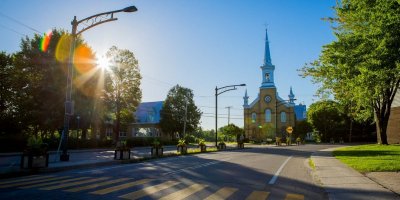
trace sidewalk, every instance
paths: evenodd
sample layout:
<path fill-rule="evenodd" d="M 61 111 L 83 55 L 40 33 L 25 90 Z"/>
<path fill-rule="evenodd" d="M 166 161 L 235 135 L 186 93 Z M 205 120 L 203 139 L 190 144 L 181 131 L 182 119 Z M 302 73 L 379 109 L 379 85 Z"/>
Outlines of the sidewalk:
<path fill-rule="evenodd" d="M 400 199 L 400 196 L 387 189 L 360 173 L 346 165 L 332 156 L 332 151 L 336 148 L 330 148 L 313 153 L 311 157 L 316 169 L 313 172 L 314 177 L 322 186 L 328 194 L 330 200 L 337 200 L 380 199 L 378 200 L 387 199 Z"/>

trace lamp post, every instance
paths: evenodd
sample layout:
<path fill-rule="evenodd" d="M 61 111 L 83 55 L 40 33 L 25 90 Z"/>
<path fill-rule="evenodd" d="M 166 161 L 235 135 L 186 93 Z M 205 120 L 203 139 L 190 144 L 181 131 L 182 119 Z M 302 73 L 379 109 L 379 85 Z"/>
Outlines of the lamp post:
<path fill-rule="evenodd" d="M 219 88 L 216 85 L 215 92 L 215 146 L 218 147 L 217 140 L 218 140 L 217 136 L 218 138 L 217 122 L 218 124 L 218 95 L 222 94 L 223 93 L 228 91 L 235 90 L 240 86 L 246 86 L 246 84 L 242 84 L 238 85 L 232 85 L 226 86 Z M 221 91 L 219 93 L 219 90 L 223 90 Z"/>
<path fill-rule="evenodd" d="M 75 45 L 76 37 L 83 32 L 95 26 L 108 22 L 114 21 L 118 19 L 114 17 L 114 13 L 125 12 L 134 12 L 138 9 L 134 6 L 130 6 L 123 9 L 101 13 L 94 15 L 78 21 L 75 16 L 71 23 L 72 27 L 71 38 L 70 50 L 67 71 L 67 83 L 66 94 L 65 107 L 64 124 L 62 136 L 62 153 L 60 156 L 60 161 L 69 161 L 69 156 L 67 151 L 68 137 L 70 117 L 73 115 L 74 104 L 72 100 L 72 87 L 73 65 L 73 53 L 75 49 Z M 84 27 L 78 31 L 78 25 L 83 22 Z"/>

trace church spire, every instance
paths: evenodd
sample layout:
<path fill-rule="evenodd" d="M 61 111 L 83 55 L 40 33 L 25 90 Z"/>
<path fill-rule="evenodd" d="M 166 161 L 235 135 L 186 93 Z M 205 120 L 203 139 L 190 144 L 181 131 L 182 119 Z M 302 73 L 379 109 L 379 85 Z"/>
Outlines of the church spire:
<path fill-rule="evenodd" d="M 289 98 L 289 102 L 290 104 L 294 104 L 294 103 L 295 97 L 294 99 L 295 95 L 293 94 L 292 87 L 290 87 L 290 92 L 288 96 Z"/>
<path fill-rule="evenodd" d="M 265 43 L 264 62 L 262 66 L 261 65 L 262 73 L 262 83 L 261 88 L 275 88 L 274 81 L 274 73 L 275 67 L 272 63 L 271 60 L 269 44 L 267 28 L 266 30 Z"/>
<path fill-rule="evenodd" d="M 264 66 L 271 65 L 272 65 L 269 46 L 268 33 L 266 28 L 265 44 L 265 49 L 264 62 Z"/>
<path fill-rule="evenodd" d="M 248 103 L 249 96 L 247 94 L 247 90 L 246 88 L 245 94 L 244 98 L 243 96 L 244 102 L 243 107 L 248 107 L 249 106 Z"/>

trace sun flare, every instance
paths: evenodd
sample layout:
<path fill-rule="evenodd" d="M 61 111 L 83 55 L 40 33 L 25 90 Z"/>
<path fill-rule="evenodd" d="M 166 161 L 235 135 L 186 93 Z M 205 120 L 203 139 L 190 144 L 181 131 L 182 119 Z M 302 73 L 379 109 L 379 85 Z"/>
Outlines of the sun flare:
<path fill-rule="evenodd" d="M 106 58 L 106 56 L 101 56 L 101 57 L 97 59 L 97 67 L 101 69 L 106 71 L 110 71 L 110 64 L 109 59 Z"/>

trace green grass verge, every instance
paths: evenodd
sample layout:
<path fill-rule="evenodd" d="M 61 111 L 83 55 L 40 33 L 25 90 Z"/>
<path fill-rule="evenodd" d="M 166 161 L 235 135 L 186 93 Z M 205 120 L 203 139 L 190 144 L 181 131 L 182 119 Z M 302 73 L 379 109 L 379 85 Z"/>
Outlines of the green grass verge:
<path fill-rule="evenodd" d="M 370 145 L 363 145 L 347 147 L 341 148 L 334 151 L 333 154 L 339 160 L 353 168 L 361 172 L 368 172 L 391 171 L 400 171 L 400 145 L 383 145 L 374 144 Z"/>

